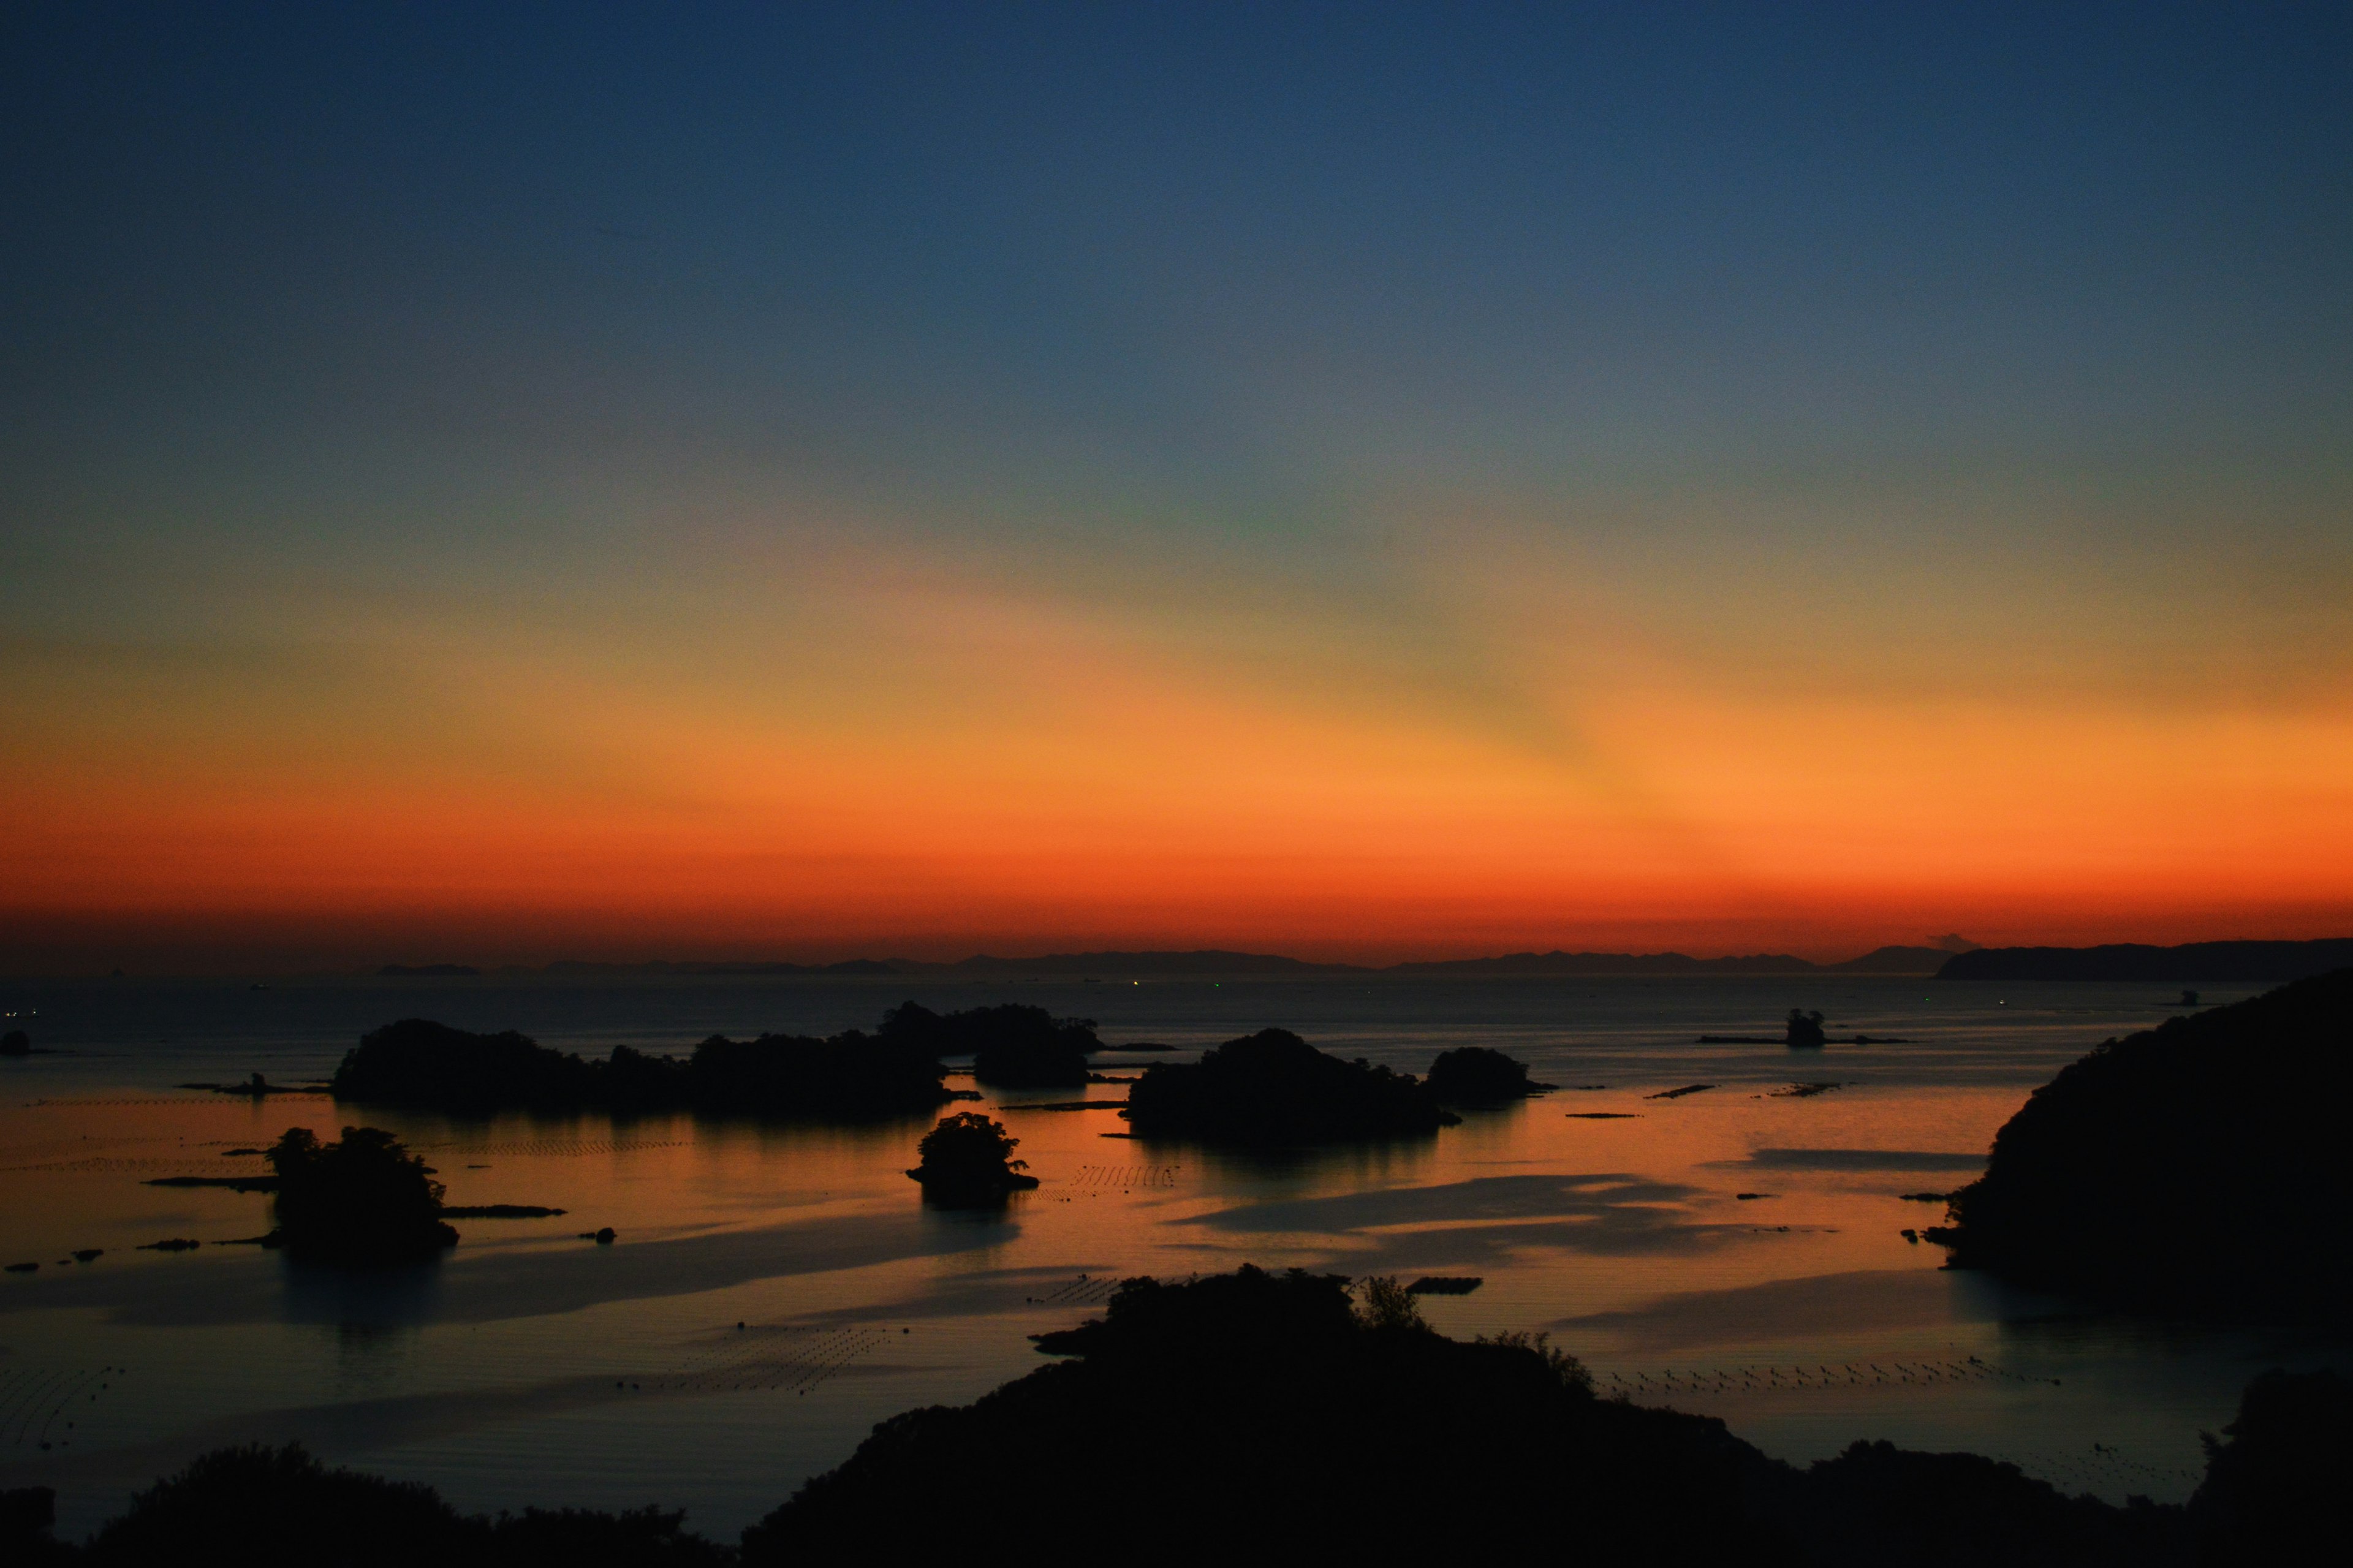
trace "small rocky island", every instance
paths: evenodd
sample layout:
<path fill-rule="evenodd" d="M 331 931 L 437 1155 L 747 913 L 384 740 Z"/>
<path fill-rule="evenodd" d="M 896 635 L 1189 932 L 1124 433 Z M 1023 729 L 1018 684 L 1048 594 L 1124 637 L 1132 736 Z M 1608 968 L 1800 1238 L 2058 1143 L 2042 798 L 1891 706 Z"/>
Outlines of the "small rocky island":
<path fill-rule="evenodd" d="M 985 1207 L 999 1205 L 1014 1191 L 1038 1188 L 1039 1180 L 1026 1173 L 1026 1163 L 1009 1157 L 1019 1142 L 990 1117 L 965 1111 L 943 1119 L 918 1143 L 919 1164 L 905 1173 L 923 1186 L 925 1201 L 945 1207 Z"/>
<path fill-rule="evenodd" d="M 1154 1063 L 1133 1086 L 1124 1113 L 1136 1134 L 1266 1147 L 1427 1134 L 1461 1120 L 1442 1106 L 1421 1079 L 1358 1059 L 1347 1060 L 1319 1050 L 1289 1031 L 1271 1028 L 1209 1048 L 1197 1063 Z"/>
<path fill-rule="evenodd" d="M 442 1219 L 444 1189 L 427 1166 L 389 1131 L 369 1127 L 345 1127 L 337 1142 L 322 1144 L 308 1129 L 290 1128 L 266 1154 L 278 1181 L 274 1204 L 278 1228 L 263 1240 L 300 1258 L 345 1265 L 385 1265 L 425 1261 L 457 1243 L 459 1234 Z"/>
<path fill-rule="evenodd" d="M 1950 1196 L 1950 1226 L 1925 1233 L 1952 1249 L 1953 1267 L 1988 1268 L 2026 1284 L 2071 1289 L 2123 1304 L 2240 1318 L 2353 1318 L 2353 1160 L 2348 1160 L 2344 1120 L 2353 1088 L 2353 969 L 2298 981 L 2242 1003 L 2168 1019 L 2155 1028 L 2103 1044 L 2038 1089 L 1996 1135 L 1985 1176 Z"/>
<path fill-rule="evenodd" d="M 26 1057 L 32 1053 L 32 1045 L 28 1034 L 21 1029 L 11 1029 L 0 1035 L 0 1057 Z"/>
<path fill-rule="evenodd" d="M 1434 1060 L 1424 1082 L 1431 1096 L 1442 1104 L 1466 1106 L 1500 1104 L 1547 1092 L 1557 1086 L 1530 1079 L 1526 1064 L 1490 1047 L 1464 1047 L 1444 1051 Z"/>
<path fill-rule="evenodd" d="M 1056 1020 L 1040 1008 L 1009 1005 L 939 1015 L 911 1002 L 888 1012 L 873 1035 L 853 1029 L 827 1038 L 766 1034 L 750 1041 L 711 1036 L 683 1059 L 618 1046 L 602 1061 L 549 1048 L 515 1031 L 479 1034 L 426 1019 L 406 1019 L 373 1031 L 344 1057 L 329 1087 L 337 1100 L 478 1116 L 518 1110 L 568 1111 L 599 1110 L 627 1116 L 687 1110 L 708 1115 L 857 1121 L 919 1114 L 970 1094 L 946 1089 L 942 1057 L 975 1052 L 984 1082 L 1055 1086 L 1087 1082 L 1086 1052 L 1101 1048 L 1089 1020 Z"/>

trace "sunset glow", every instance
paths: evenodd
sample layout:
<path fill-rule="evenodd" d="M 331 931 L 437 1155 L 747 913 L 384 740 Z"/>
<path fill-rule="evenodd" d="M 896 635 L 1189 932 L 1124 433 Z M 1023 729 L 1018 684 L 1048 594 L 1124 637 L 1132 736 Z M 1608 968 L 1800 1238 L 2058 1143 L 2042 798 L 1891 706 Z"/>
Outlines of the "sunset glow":
<path fill-rule="evenodd" d="M 2089 61 L 2056 93 L 2024 40 L 1902 28 L 1779 41 L 1821 89 L 1799 102 L 1731 38 L 1623 79 L 1530 21 L 1462 37 L 1423 97 L 1384 92 L 1428 63 L 1409 29 L 1361 39 L 1357 97 L 1258 90 L 1305 42 L 1142 21 L 1037 24 L 994 71 L 937 79 L 923 52 L 864 54 L 828 22 L 772 16 L 733 43 L 607 22 L 505 62 L 413 58 L 396 22 L 367 44 L 291 23 L 115 68 L 63 13 L 17 110 L 125 126 L 27 173 L 6 430 L 0 966 L 20 971 L 675 957 L 832 958 L 1200 944 L 1368 961 L 1552 947 L 1845 954 L 1954 930 L 1986 942 L 2322 935 L 2353 929 L 2353 571 L 2345 253 L 2310 238 L 2342 202 L 2291 148 L 2345 144 L 2345 98 L 2260 37 Z M 1911 110 L 1965 41 L 1987 114 Z M 329 101 L 289 85 L 347 46 L 350 91 Z M 152 197 L 152 246 L 110 241 L 108 212 Z M 628 58 L 627 137 L 596 106 L 612 59 Z M 2145 266 L 2147 232 L 2196 236 Z M 1936 174 L 1966 139 L 1971 178 Z"/>

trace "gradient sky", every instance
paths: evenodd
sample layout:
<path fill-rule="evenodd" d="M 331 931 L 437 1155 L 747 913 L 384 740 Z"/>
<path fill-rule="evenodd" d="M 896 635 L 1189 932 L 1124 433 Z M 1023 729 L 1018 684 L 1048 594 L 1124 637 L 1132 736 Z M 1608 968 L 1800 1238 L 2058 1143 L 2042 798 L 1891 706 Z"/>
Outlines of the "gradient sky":
<path fill-rule="evenodd" d="M 2353 922 L 2353 14 L 2338 6 L 130 6 L 52 4 L 0 16 L 0 970 L 775 955 L 1212 944 L 1375 960 L 1550 946 L 1844 953 L 1957 929 L 1984 942 L 2342 934 Z"/>

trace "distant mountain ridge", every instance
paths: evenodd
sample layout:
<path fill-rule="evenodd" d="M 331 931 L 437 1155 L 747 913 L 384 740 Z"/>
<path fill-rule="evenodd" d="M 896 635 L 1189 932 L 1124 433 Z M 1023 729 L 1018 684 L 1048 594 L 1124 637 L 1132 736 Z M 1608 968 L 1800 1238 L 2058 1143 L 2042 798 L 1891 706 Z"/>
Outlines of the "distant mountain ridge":
<path fill-rule="evenodd" d="M 2286 982 L 2353 966 L 2353 937 L 2301 941 L 2221 941 L 2164 947 L 2141 944 L 2112 944 L 2083 948 L 2036 947 L 1983 948 L 1952 956 L 1936 974 L 1939 980 L 2072 980 L 2147 982 Z"/>
<path fill-rule="evenodd" d="M 1672 952 L 1654 954 L 1578 952 L 1517 953 L 1491 958 L 1405 963 L 1386 967 L 1383 973 L 1438 976 L 1586 975 L 1628 976 L 1704 973 L 1746 974 L 1870 973 L 1929 975 L 1952 954 L 1940 948 L 1886 945 L 1855 959 L 1823 965 L 1786 952 L 1700 958 Z"/>
<path fill-rule="evenodd" d="M 1884 946 L 1852 960 L 1823 965 L 1786 952 L 1703 958 L 1679 953 L 1529 952 L 1469 959 L 1409 962 L 1381 966 L 1313 962 L 1282 955 L 1224 950 L 1107 951 L 1008 957 L 982 954 L 954 962 L 864 958 L 828 963 L 801 963 L 781 961 L 656 961 L 641 963 L 557 961 L 540 972 L 553 973 L 667 973 L 702 975 L 979 975 L 1027 977 L 1129 978 L 1185 976 L 1299 977 L 1345 974 L 1478 978 L 1556 975 L 1615 976 L 1699 974 L 1931 974 L 1952 954 L 1943 948 Z"/>
<path fill-rule="evenodd" d="M 2076 980 L 2141 982 L 2285 981 L 2353 965 L 2353 937 L 2301 941 L 2227 941 L 2164 947 L 2128 943 L 2085 947 L 1980 948 L 1957 952 L 1948 946 L 1890 944 L 1846 961 L 1821 963 L 1786 952 L 1700 957 L 1672 952 L 1645 954 L 1559 951 L 1368 965 L 1314 962 L 1283 955 L 1215 949 L 1079 952 L 1014 958 L 982 953 L 954 962 L 862 958 L 822 963 L 756 960 L 611 962 L 558 960 L 535 971 L 554 974 L 666 974 L 726 976 L 999 976 L 1019 978 L 1314 977 L 1320 975 L 1384 975 L 1434 979 L 1739 975 L 1883 975 L 1958 980 Z M 450 977 L 477 973 L 465 965 L 383 966 L 387 976 Z"/>

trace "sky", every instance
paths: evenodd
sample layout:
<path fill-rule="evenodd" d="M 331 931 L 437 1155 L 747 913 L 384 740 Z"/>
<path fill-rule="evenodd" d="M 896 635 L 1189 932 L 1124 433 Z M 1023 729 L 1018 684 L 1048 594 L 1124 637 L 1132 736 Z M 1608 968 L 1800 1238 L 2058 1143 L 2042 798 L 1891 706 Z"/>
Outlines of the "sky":
<path fill-rule="evenodd" d="M 1368 962 L 1535 949 L 1846 954 L 1956 930 L 1983 943 L 2314 936 L 2353 930 L 2353 12 L 2316 5 L 55 5 L 0 9 L 0 973 L 274 969 L 389 962 L 916 955 L 1211 945 Z"/>

